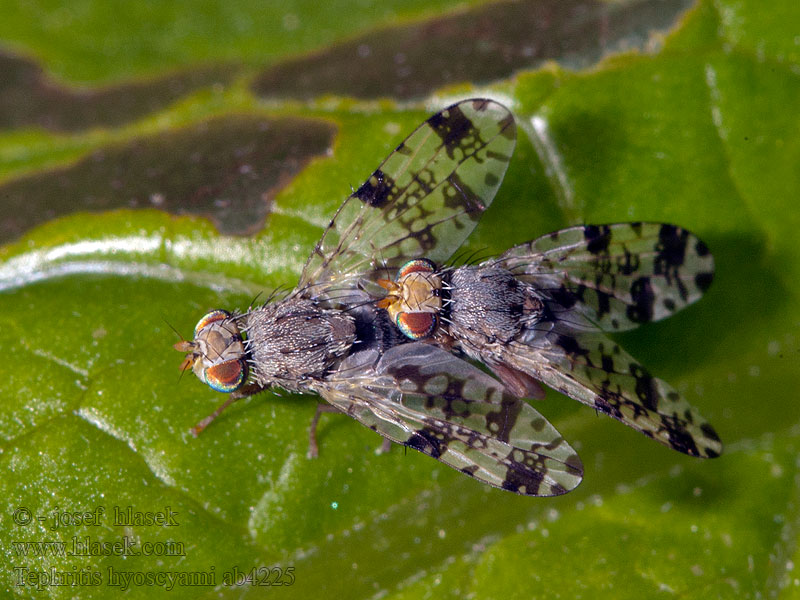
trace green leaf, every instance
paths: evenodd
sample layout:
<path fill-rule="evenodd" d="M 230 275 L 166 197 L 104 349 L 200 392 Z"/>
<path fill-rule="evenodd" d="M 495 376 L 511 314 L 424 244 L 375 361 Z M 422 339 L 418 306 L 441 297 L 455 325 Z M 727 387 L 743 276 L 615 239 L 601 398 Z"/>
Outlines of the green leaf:
<path fill-rule="evenodd" d="M 0 560 L 9 596 L 105 598 L 124 588 L 132 598 L 260 597 L 271 592 L 293 597 L 407 598 L 656 597 L 796 597 L 799 413 L 794 391 L 800 375 L 799 253 L 800 137 L 796 2 L 700 1 L 669 34 L 653 35 L 641 51 L 615 52 L 671 18 L 647 16 L 654 5 L 678 13 L 684 3 L 550 3 L 534 0 L 514 7 L 550 12 L 552 26 L 537 39 L 516 36 L 506 4 L 477 3 L 448 13 L 447 3 L 358 8 L 363 4 L 331 3 L 322 13 L 300 3 L 286 10 L 256 4 L 179 6 L 11 3 L 0 27 L 0 39 L 18 50 L 7 64 L 44 66 L 43 75 L 0 82 L 0 249 L 0 343 L 6 349 L 0 395 Z M 381 438 L 344 415 L 323 415 L 318 432 L 319 459 L 305 458 L 316 397 L 266 393 L 234 404 L 197 439 L 188 430 L 224 399 L 189 375 L 179 377 L 180 355 L 170 347 L 210 308 L 245 309 L 257 294 L 295 285 L 303 262 L 338 205 L 423 118 L 449 98 L 490 93 L 508 102 L 518 116 L 520 139 L 500 193 L 465 247 L 487 254 L 571 224 L 639 220 L 675 222 L 700 235 L 714 252 L 718 274 L 705 299 L 674 317 L 618 337 L 628 351 L 683 393 L 717 429 L 727 447 L 721 458 L 702 462 L 673 452 L 555 392 L 536 405 L 582 455 L 586 475 L 580 488 L 562 498 L 531 499 L 488 488 L 416 452 L 377 453 Z M 313 49 L 315 61 L 354 76 L 352 94 L 311 78 L 312 95 L 253 87 L 255 80 L 299 64 L 296 54 Z M 468 63 L 453 64 L 452 78 L 415 57 L 442 56 L 459 27 L 479 23 L 484 12 L 496 15 L 497 32 L 469 36 Z M 388 49 L 419 71 L 419 92 L 409 100 L 396 84 L 406 70 L 380 68 Z M 600 47 L 598 28 L 579 29 L 576 15 L 604 16 L 612 42 Z M 57 80 L 118 81 L 115 88 L 95 87 L 87 97 Z M 501 53 L 532 53 L 531 61 L 498 66 Z M 109 101 L 157 94 L 147 109 Z M 340 49 L 361 47 L 367 39 L 374 51 L 358 62 Z M 237 65 L 199 76 L 210 61 Z M 73 119 L 62 105 L 91 107 Z M 41 95 L 45 79 L 58 93 Z"/>

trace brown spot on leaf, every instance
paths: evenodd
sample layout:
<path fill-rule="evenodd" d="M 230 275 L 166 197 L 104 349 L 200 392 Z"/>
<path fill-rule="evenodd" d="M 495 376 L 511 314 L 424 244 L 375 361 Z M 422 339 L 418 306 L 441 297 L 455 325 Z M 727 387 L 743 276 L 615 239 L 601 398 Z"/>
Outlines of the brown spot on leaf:
<path fill-rule="evenodd" d="M 236 73 L 236 69 L 229 65 L 193 69 L 148 80 L 91 89 L 67 87 L 49 79 L 34 61 L 0 51 L 0 130 L 35 126 L 57 131 L 76 131 L 97 127 L 116 127 L 162 109 L 196 89 L 227 84 Z"/>
<path fill-rule="evenodd" d="M 517 70 L 535 68 L 548 60 L 556 60 L 570 68 L 585 68 L 615 50 L 645 47 L 651 32 L 671 27 L 681 12 L 693 4 L 692 0 L 635 0 L 623 3 L 612 3 L 587 0 L 530 0 L 519 2 L 496 2 L 442 17 L 368 33 L 349 42 L 336 45 L 314 54 L 276 65 L 263 73 L 254 83 L 255 93 L 270 97 L 281 96 L 313 98 L 325 92 L 361 98 L 392 97 L 405 99 L 423 97 L 444 85 L 461 82 L 483 83 L 508 77 Z"/>
<path fill-rule="evenodd" d="M 293 118 L 271 120 L 246 116 L 216 119 L 186 128 L 137 139 L 127 144 L 98 150 L 69 167 L 28 176 L 0 186 L 0 201 L 4 208 L 0 220 L 0 242 L 11 240 L 35 225 L 76 212 L 99 212 L 122 208 L 157 208 L 176 215 L 195 215 L 210 218 L 221 233 L 243 235 L 257 232 L 263 227 L 275 194 L 299 172 L 311 157 L 323 153 L 330 147 L 335 131 L 333 126 L 324 122 Z"/>

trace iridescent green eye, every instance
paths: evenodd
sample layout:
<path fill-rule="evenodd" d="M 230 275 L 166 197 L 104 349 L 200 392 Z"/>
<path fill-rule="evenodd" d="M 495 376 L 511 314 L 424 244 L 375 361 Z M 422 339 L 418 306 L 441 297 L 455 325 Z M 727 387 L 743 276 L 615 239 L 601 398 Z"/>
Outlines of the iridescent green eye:
<path fill-rule="evenodd" d="M 247 362 L 243 359 L 231 360 L 210 366 L 203 370 L 203 379 L 206 384 L 216 391 L 226 393 L 234 392 L 242 386 L 247 377 Z"/>
<path fill-rule="evenodd" d="M 200 332 L 214 322 L 225 320 L 231 318 L 231 312 L 219 309 L 210 312 L 203 316 L 198 322 L 195 328 L 194 337 L 197 338 Z"/>
<path fill-rule="evenodd" d="M 419 340 L 430 336 L 434 331 L 437 325 L 437 317 L 435 313 L 423 312 L 417 312 L 415 313 L 398 313 L 396 320 L 396 325 L 405 336 L 413 340 Z"/>
<path fill-rule="evenodd" d="M 406 262 L 399 270 L 395 281 L 399 281 L 410 273 L 417 272 L 423 272 L 432 273 L 436 271 L 436 267 L 434 263 L 428 259 L 424 258 L 420 259 L 414 259 Z"/>
<path fill-rule="evenodd" d="M 213 310 L 202 317 L 196 326 L 193 341 L 183 340 L 174 346 L 179 351 L 186 352 L 186 356 L 181 366 L 182 371 L 191 368 L 199 379 L 216 391 L 229 393 L 241 388 L 248 375 L 248 370 L 244 339 L 239 327 L 237 317 L 226 310 Z"/>

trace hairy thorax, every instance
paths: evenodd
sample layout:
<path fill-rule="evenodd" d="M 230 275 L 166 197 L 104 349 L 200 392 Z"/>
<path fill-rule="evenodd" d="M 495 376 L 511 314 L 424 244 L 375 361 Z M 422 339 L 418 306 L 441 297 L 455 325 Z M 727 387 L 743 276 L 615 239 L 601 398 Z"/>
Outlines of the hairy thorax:
<path fill-rule="evenodd" d="M 351 316 L 341 311 L 321 309 L 314 301 L 291 298 L 251 311 L 246 318 L 247 347 L 250 356 L 252 373 L 256 381 L 263 386 L 277 384 L 292 391 L 308 391 L 313 380 L 323 378 L 336 363 L 349 352 L 356 340 L 356 324 Z"/>
<path fill-rule="evenodd" d="M 467 352 L 476 356 L 497 346 L 503 346 L 513 341 L 541 315 L 542 305 L 531 286 L 515 278 L 508 270 L 493 266 L 483 267 L 463 267 L 455 270 L 451 277 L 450 308 L 451 334 L 460 341 Z"/>

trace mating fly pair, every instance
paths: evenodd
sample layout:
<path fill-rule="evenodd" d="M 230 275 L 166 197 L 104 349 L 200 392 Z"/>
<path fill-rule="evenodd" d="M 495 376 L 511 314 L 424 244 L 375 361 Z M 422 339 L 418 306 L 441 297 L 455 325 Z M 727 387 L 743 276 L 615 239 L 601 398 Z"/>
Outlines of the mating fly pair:
<path fill-rule="evenodd" d="M 675 226 L 646 224 L 571 228 L 515 248 L 495 260 L 476 266 L 439 269 L 468 236 L 499 188 L 515 145 L 516 129 L 512 113 L 495 101 L 472 98 L 435 113 L 396 148 L 366 182 L 342 204 L 308 259 L 297 287 L 285 297 L 238 315 L 214 310 L 199 321 L 193 339 L 175 345 L 187 355 L 183 365 L 216 390 L 231 393 L 229 400 L 195 428 L 200 431 L 232 401 L 274 386 L 295 392 L 320 394 L 335 410 L 344 412 L 390 440 L 418 450 L 488 484 L 530 496 L 560 495 L 579 485 L 583 468 L 574 450 L 542 416 L 520 397 L 539 395 L 538 379 L 681 451 L 698 456 L 715 456 L 721 449 L 715 432 L 671 387 L 651 375 L 599 330 L 620 330 L 663 317 L 695 300 L 710 281 L 714 263 L 701 241 Z M 487 363 L 505 385 L 460 358 L 463 354 Z M 397 280 L 390 283 L 379 278 L 384 268 L 401 270 Z M 314 429 L 319 412 L 312 423 L 310 452 L 315 452 Z"/>

